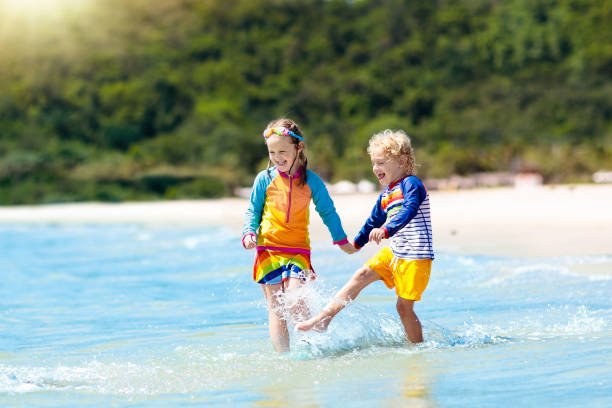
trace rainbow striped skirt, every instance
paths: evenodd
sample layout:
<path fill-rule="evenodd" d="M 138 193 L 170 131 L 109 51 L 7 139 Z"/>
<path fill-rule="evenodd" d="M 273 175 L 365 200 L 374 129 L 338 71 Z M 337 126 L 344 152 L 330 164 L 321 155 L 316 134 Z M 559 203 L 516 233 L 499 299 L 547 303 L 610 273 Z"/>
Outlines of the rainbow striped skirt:
<path fill-rule="evenodd" d="M 314 271 L 310 262 L 310 255 L 306 253 L 291 253 L 280 250 L 258 249 L 253 269 L 253 277 L 256 282 L 262 284 L 277 284 L 283 282 L 289 278 L 298 278 L 304 281 L 311 279 L 315 279 Z"/>

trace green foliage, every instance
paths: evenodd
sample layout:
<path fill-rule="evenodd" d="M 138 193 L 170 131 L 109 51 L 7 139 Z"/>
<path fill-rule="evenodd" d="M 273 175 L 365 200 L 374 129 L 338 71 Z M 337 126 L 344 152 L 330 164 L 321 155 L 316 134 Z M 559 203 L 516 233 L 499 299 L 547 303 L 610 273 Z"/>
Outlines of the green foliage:
<path fill-rule="evenodd" d="M 306 134 L 309 165 L 328 180 L 372 178 L 366 149 L 369 136 L 385 128 L 404 128 L 414 141 L 421 177 L 438 177 L 484 171 L 539 170 L 551 182 L 584 181 L 599 168 L 612 168 L 612 0 L 443 0 L 435 2 L 407 0 L 183 0 L 135 1 L 101 0 L 48 16 L 38 14 L 35 35 L 27 30 L 30 17 L 0 5 L 3 27 L 0 36 L 0 182 L 1 204 L 89 200 L 119 201 L 140 199 L 214 197 L 231 194 L 234 187 L 251 183 L 253 174 L 265 166 L 267 153 L 260 133 L 268 122 L 282 115 L 296 119 Z"/>

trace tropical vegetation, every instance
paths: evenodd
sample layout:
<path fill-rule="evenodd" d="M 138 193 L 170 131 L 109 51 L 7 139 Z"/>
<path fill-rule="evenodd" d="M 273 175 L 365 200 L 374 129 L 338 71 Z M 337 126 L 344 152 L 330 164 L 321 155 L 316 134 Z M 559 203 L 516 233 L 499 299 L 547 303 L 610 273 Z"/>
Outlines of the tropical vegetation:
<path fill-rule="evenodd" d="M 372 177 L 365 148 L 370 135 L 385 128 L 402 128 L 412 137 L 422 178 L 500 171 L 538 171 L 547 182 L 587 182 L 594 171 L 612 167 L 612 0 L 179 0 L 83 0 L 78 7 L 58 0 L 54 12 L 32 14 L 5 1 L 0 9 L 0 204 L 11 204 L 98 200 L 109 201 L 230 196 L 236 187 L 250 185 L 254 174 L 267 165 L 266 150 L 261 133 L 269 121 L 283 115 L 297 120 L 306 135 L 309 165 L 330 182 Z"/>

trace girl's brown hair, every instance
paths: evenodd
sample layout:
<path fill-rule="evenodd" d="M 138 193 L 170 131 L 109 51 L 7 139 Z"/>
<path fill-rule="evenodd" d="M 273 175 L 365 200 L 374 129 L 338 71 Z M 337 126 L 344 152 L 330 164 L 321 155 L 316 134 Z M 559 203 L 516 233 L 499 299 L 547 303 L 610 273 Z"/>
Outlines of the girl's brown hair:
<path fill-rule="evenodd" d="M 302 131 L 297 124 L 293 120 L 286 118 L 279 118 L 269 123 L 266 127 L 266 129 L 277 127 L 283 127 L 293 132 L 302 137 L 303 137 Z M 298 154 L 294 164 L 299 169 L 299 185 L 302 186 L 306 184 L 307 178 L 307 167 L 308 161 L 303 148 Z M 287 136 L 296 147 L 299 146 L 300 140 L 291 136 Z M 269 176 L 269 172 L 271 161 L 269 158 L 267 169 Z"/>

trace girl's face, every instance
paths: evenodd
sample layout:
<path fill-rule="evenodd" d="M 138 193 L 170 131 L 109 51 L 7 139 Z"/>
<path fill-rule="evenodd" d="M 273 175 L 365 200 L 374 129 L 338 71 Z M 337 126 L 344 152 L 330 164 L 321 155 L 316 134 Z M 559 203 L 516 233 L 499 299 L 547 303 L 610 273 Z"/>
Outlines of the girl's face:
<path fill-rule="evenodd" d="M 403 177 L 407 174 L 406 165 L 407 167 L 407 158 L 404 156 L 396 157 L 387 155 L 383 149 L 379 148 L 372 151 L 370 154 L 373 168 L 373 172 L 381 184 L 381 185 L 386 186 Z"/>
<path fill-rule="evenodd" d="M 298 146 L 292 143 L 290 136 L 281 136 L 274 134 L 266 140 L 269 153 L 269 157 L 274 166 L 284 173 L 288 173 L 290 169 L 292 175 L 298 170 L 298 165 L 293 161 L 297 161 L 296 157 L 303 148 L 303 142 L 300 142 Z"/>

